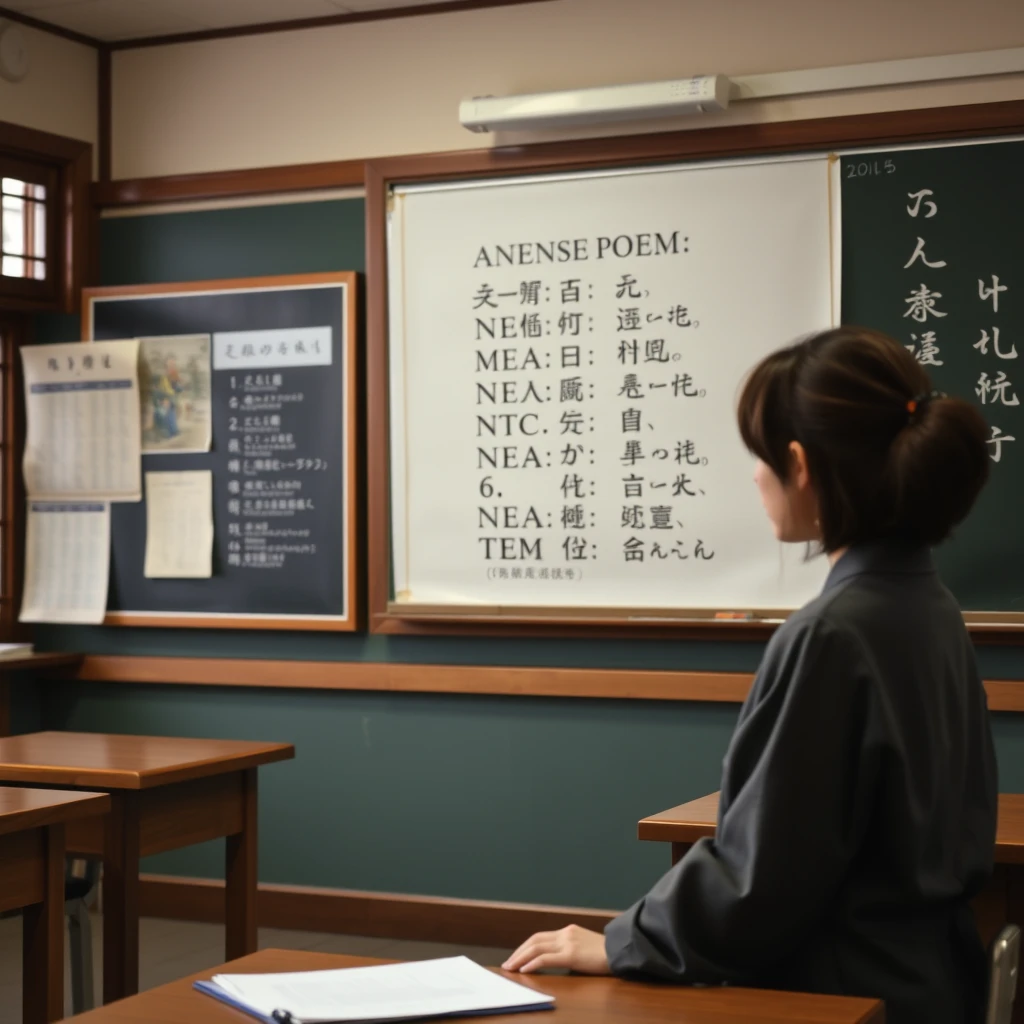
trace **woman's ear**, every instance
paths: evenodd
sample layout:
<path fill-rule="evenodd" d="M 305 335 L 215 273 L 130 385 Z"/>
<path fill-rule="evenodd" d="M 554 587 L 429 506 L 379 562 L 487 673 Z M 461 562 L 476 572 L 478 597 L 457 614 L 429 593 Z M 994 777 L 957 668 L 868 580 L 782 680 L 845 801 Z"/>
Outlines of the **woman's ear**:
<path fill-rule="evenodd" d="M 801 443 L 797 441 L 791 441 L 788 447 L 789 459 L 789 477 L 787 483 L 802 492 L 810 487 L 810 476 L 806 451 Z"/>

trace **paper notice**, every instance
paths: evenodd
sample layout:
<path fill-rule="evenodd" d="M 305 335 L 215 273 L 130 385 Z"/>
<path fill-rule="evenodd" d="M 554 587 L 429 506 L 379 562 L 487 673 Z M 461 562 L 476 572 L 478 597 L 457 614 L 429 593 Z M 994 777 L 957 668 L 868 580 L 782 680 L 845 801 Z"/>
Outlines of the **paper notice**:
<path fill-rule="evenodd" d="M 20 621 L 30 622 L 101 624 L 106 612 L 110 557 L 110 506 L 103 502 L 71 503 L 29 502 L 27 516 L 25 579 Z"/>
<path fill-rule="evenodd" d="M 212 574 L 213 522 L 212 511 L 212 472 L 208 471 L 146 472 L 146 497 L 147 531 L 144 571 L 145 578 L 210 578 Z"/>
<path fill-rule="evenodd" d="M 27 433 L 24 460 L 24 478 L 30 499 L 56 501 L 94 500 L 135 501 L 141 500 L 141 451 L 138 370 L 139 341 L 135 340 L 32 346 L 21 348 L 25 378 Z"/>

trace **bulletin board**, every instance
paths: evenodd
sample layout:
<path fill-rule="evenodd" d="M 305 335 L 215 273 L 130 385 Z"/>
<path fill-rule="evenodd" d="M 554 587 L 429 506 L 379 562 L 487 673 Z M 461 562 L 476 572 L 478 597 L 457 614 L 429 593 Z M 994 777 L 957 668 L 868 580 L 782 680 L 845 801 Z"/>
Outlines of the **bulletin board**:
<path fill-rule="evenodd" d="M 342 272 L 171 284 L 87 289 L 83 297 L 83 337 L 88 341 L 136 337 L 148 339 L 139 378 L 152 381 L 142 398 L 143 473 L 209 470 L 212 475 L 213 576 L 203 579 L 147 578 L 144 573 L 147 526 L 146 501 L 111 506 L 111 568 L 107 625 L 316 630 L 357 629 L 357 499 L 356 273 Z M 174 446 L 208 414 L 212 436 L 208 451 L 182 451 Z M 209 339 L 209 352 L 204 355 L 196 339 Z"/>

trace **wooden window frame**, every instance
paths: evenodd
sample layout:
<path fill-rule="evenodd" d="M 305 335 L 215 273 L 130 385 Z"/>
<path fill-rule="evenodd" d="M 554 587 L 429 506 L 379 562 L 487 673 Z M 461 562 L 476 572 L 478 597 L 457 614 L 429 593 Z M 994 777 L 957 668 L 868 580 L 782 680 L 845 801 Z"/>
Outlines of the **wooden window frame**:
<path fill-rule="evenodd" d="M 91 206 L 92 144 L 0 121 L 0 166 L 20 167 L 28 179 L 47 186 L 47 281 L 0 277 L 0 311 L 40 312 L 51 311 L 74 313 L 80 308 L 80 289 L 88 283 L 89 243 L 94 214 Z"/>
<path fill-rule="evenodd" d="M 0 180 L 10 177 L 34 185 L 42 185 L 46 191 L 44 200 L 25 197 L 26 204 L 43 203 L 46 211 L 46 235 L 44 253 L 46 276 L 42 280 L 31 277 L 5 277 L 0 269 L 0 304 L 9 299 L 36 301 L 43 304 L 56 305 L 59 294 L 60 241 L 58 212 L 60 208 L 59 173 L 53 165 L 11 157 L 0 151 Z M 34 260 L 34 218 L 28 215 L 30 207 L 26 206 L 26 260 Z M 6 215 L 0 212 L 0 221 Z M 4 252 L 1 255 L 18 255 Z"/>

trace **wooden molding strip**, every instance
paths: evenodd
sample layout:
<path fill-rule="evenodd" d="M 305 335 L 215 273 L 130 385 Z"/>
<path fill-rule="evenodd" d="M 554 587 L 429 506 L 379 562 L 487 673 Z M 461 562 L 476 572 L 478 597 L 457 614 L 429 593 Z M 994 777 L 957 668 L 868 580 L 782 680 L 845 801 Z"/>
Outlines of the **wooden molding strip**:
<path fill-rule="evenodd" d="M 100 48 L 104 45 L 98 39 L 31 16 L 25 13 L 0 6 L 0 18 L 25 25 L 32 28 L 95 48 Z"/>
<path fill-rule="evenodd" d="M 48 22 L 25 13 L 0 6 L 0 18 L 18 23 L 98 49 L 120 50 L 288 31 L 368 21 L 383 20 L 438 13 L 446 13 L 530 3 L 552 2 L 552 0 L 438 0 L 434 3 L 358 12 L 342 13 L 320 17 L 271 22 L 109 42 Z"/>
<path fill-rule="evenodd" d="M 55 162 L 71 162 L 85 158 L 91 159 L 91 143 L 53 134 L 21 125 L 0 121 L 0 143 L 6 151 L 22 152 L 33 158 L 45 157 L 50 158 Z M 0 7 L 0 18 L 4 10 Z"/>
<path fill-rule="evenodd" d="M 513 948 L 535 931 L 556 929 L 572 922 L 600 932 L 615 915 L 615 911 L 457 899 L 452 899 L 297 886 L 259 884 L 257 899 L 257 919 L 259 926 L 363 936 Z M 214 923 L 224 922 L 224 883 L 220 881 L 143 874 L 140 880 L 139 910 L 143 916 Z"/>
<path fill-rule="evenodd" d="M 984 684 L 988 698 L 989 711 L 1012 712 L 1024 712 L 1024 681 L 1010 680 L 986 680 Z"/>
<path fill-rule="evenodd" d="M 91 655 L 85 657 L 74 677 L 81 681 L 351 690 L 433 692 L 498 695 L 742 702 L 754 676 L 743 673 L 644 671 L 595 669 L 411 664 L 384 662 L 341 662 Z"/>
<path fill-rule="evenodd" d="M 265 34 L 338 25 L 440 13 L 448 13 L 529 3 L 550 2 L 552 0 L 439 0 L 417 6 L 405 6 L 335 14 L 318 17 L 244 25 L 151 37 L 121 40 L 108 44 L 114 50 L 133 49 L 173 44 Z"/>
<path fill-rule="evenodd" d="M 115 208 L 164 203 L 232 198 L 337 188 L 362 187 L 364 179 L 364 162 L 359 160 L 281 166 L 145 178 L 95 182 L 92 194 L 94 204 L 100 208 Z"/>
<path fill-rule="evenodd" d="M 750 673 L 414 664 L 383 662 L 354 662 L 158 657 L 114 655 L 85 655 L 73 676 L 79 681 L 142 684 L 170 684 L 309 689 L 461 693 L 466 694 L 743 703 L 755 676 Z M 985 682 L 990 711 L 1024 712 L 1024 680 L 989 680 Z"/>
<path fill-rule="evenodd" d="M 112 78 L 112 54 L 108 46 L 101 46 L 97 56 L 97 145 L 98 161 L 97 168 L 99 182 L 108 183 L 111 179 L 112 155 L 112 113 L 113 101 Z"/>

